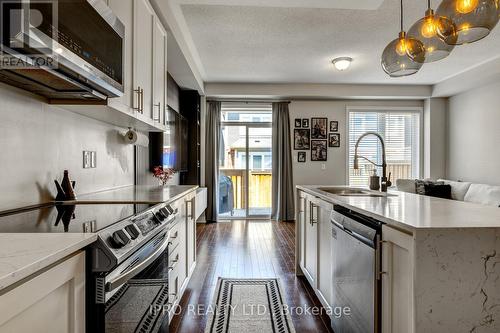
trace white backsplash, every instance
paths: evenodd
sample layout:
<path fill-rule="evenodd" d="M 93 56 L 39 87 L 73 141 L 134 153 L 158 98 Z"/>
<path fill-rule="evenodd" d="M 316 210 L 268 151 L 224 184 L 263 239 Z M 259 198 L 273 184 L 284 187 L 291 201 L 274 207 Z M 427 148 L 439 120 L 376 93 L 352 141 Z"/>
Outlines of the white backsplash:
<path fill-rule="evenodd" d="M 49 105 L 33 95 L 2 84 L 0 84 L 0 182 L 1 186 L 0 197 L 0 210 L 9 209 L 49 201 L 55 193 L 54 179 L 62 179 L 64 169 L 68 169 L 72 180 L 76 180 L 76 193 L 86 193 L 134 184 L 134 159 L 133 146 L 123 144 L 118 133 L 119 128 Z M 84 150 L 97 151 L 97 169 L 82 169 L 82 155 Z"/>

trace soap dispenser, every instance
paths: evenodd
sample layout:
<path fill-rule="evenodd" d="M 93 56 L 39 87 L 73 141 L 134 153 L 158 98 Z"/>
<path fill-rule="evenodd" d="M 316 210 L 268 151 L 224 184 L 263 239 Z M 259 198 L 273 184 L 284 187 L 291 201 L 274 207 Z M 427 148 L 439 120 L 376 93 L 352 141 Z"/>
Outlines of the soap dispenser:
<path fill-rule="evenodd" d="M 375 167 L 372 171 L 372 175 L 369 178 L 369 186 L 370 190 L 373 190 L 378 191 L 380 188 L 380 178 L 377 173 L 377 169 Z"/>

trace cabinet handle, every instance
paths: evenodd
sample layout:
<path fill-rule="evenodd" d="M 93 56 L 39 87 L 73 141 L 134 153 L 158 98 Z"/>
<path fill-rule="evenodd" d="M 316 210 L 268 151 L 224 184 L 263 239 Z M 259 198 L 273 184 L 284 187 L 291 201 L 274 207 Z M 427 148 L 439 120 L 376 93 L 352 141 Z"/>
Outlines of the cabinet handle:
<path fill-rule="evenodd" d="M 375 271 L 377 275 L 377 280 L 381 280 L 382 276 L 388 274 L 388 272 L 384 271 L 382 271 L 382 258 L 383 245 L 388 243 L 390 242 L 386 241 L 380 240 L 380 236 L 378 235 L 377 234 L 376 243 L 376 250 Z"/>
<path fill-rule="evenodd" d="M 161 118 L 161 103 L 156 103 L 158 104 L 153 104 L 155 105 L 153 106 L 158 108 L 158 118 L 154 118 L 153 116 L 153 121 L 160 122 Z"/>
<path fill-rule="evenodd" d="M 194 204 L 194 197 L 193 199 L 187 200 L 186 199 L 186 208 L 188 212 L 187 217 L 189 219 L 194 219 L 195 214 L 194 209 L 195 205 Z M 187 207 L 188 203 L 189 205 L 189 207 Z"/>
<path fill-rule="evenodd" d="M 144 90 L 142 87 L 140 91 L 141 107 L 141 111 L 140 111 L 142 115 L 144 112 Z"/>
<path fill-rule="evenodd" d="M 132 108 L 141 114 L 141 90 L 142 90 L 140 86 L 139 85 L 137 89 L 134 89 L 134 93 L 138 94 L 137 95 L 137 107 Z"/>
<path fill-rule="evenodd" d="M 318 206 L 311 202 L 310 211 L 310 224 L 312 225 L 317 224 L 317 210 Z M 316 207 L 316 218 L 314 215 L 314 211 Z"/>
<path fill-rule="evenodd" d="M 172 261 L 172 266 L 169 266 L 167 270 L 170 271 L 174 269 L 179 261 L 179 255 L 178 255 L 175 257 L 177 258 Z"/>

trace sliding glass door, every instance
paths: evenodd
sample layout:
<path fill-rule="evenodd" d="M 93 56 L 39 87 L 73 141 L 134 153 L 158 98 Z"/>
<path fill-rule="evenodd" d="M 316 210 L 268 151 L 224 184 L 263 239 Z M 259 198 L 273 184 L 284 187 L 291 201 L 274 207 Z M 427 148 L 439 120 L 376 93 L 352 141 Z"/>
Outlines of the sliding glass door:
<path fill-rule="evenodd" d="M 222 110 L 221 135 L 219 146 L 219 218 L 224 219 L 253 218 L 269 218 L 271 214 L 272 200 L 272 145 L 271 110 L 260 110 L 256 112 L 238 110 L 233 112 L 234 107 L 228 111 Z"/>

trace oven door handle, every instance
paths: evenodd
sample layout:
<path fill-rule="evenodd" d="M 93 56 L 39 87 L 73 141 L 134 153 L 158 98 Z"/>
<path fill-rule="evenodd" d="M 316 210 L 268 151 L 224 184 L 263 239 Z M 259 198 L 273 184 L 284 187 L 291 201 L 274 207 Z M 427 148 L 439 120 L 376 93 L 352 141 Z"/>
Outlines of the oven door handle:
<path fill-rule="evenodd" d="M 106 288 L 106 292 L 110 292 L 119 287 L 128 281 L 152 263 L 161 256 L 164 251 L 166 250 L 170 243 L 170 237 L 169 233 L 165 235 L 165 240 L 146 258 L 129 269 L 124 270 L 121 274 L 106 282 L 105 286 Z"/>

